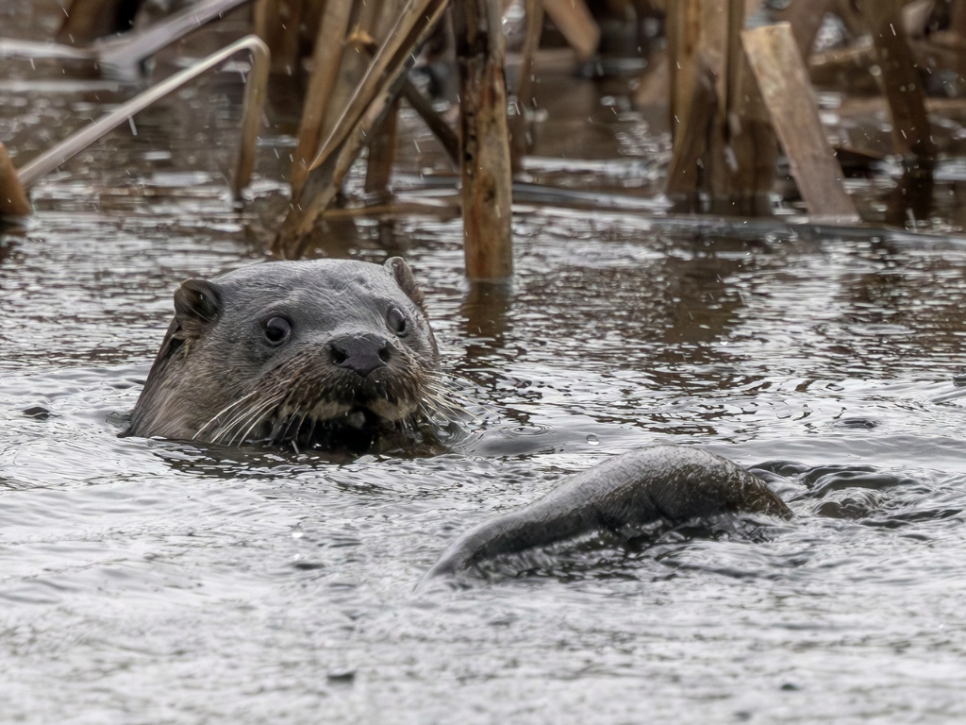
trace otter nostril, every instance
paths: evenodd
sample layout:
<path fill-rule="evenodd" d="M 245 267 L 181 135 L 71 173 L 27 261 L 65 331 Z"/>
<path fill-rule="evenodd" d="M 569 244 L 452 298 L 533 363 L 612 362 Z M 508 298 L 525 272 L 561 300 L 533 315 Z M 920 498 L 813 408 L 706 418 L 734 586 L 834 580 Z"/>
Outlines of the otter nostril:
<path fill-rule="evenodd" d="M 337 365 L 342 365 L 347 360 L 348 356 L 347 352 L 335 344 L 329 344 L 330 353 L 333 363 Z"/>
<path fill-rule="evenodd" d="M 381 348 L 378 352 L 379 359 L 384 363 L 388 363 L 390 359 L 390 351 L 387 345 Z"/>

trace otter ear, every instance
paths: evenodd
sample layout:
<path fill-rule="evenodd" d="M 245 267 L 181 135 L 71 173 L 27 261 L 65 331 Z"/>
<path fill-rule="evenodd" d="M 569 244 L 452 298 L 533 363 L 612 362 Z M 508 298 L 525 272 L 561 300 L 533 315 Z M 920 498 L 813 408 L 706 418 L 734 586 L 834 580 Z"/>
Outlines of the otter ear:
<path fill-rule="evenodd" d="M 213 283 L 202 280 L 188 280 L 174 293 L 175 315 L 171 322 L 148 378 L 147 385 L 151 385 L 154 378 L 162 374 L 161 372 L 175 356 L 194 340 L 199 339 L 218 318 L 222 311 L 222 295 L 218 286 Z"/>
<path fill-rule="evenodd" d="M 175 311 L 175 319 L 183 332 L 190 336 L 199 336 L 204 330 L 218 319 L 223 309 L 221 291 L 216 284 L 204 280 L 192 279 L 184 282 L 174 295 Z"/>
<path fill-rule="evenodd" d="M 416 305 L 425 313 L 424 296 L 423 292 L 418 285 L 408 264 L 401 257 L 390 257 L 384 264 L 392 273 L 397 284 Z"/>

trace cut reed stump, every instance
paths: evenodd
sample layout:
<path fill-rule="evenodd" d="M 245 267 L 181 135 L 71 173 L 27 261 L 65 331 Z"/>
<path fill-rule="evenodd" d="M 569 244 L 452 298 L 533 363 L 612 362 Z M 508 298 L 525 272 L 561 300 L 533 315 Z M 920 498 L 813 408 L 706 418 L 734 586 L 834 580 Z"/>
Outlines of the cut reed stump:
<path fill-rule="evenodd" d="M 589 10 L 584 0 L 542 0 L 542 7 L 561 33 L 577 54 L 578 60 L 585 61 L 591 58 L 596 51 L 601 37 L 601 30 Z"/>
<path fill-rule="evenodd" d="M 779 139 L 789 160 L 795 180 L 812 215 L 844 221 L 858 221 L 854 205 L 844 189 L 841 170 L 819 120 L 818 109 L 800 49 L 812 45 L 819 22 L 808 10 L 823 14 L 830 4 L 823 1 L 811 5 L 793 4 L 788 12 L 797 12 L 801 27 L 796 35 L 788 22 L 745 30 L 745 13 L 758 7 L 755 0 L 682 0 L 669 6 L 668 29 L 669 65 L 671 73 L 670 100 L 674 138 L 672 158 L 668 173 L 667 192 L 670 198 L 694 203 L 707 197 L 711 211 L 754 215 L 771 213 L 767 195 L 774 183 Z"/>
<path fill-rule="evenodd" d="M 667 182 L 668 196 L 693 208 L 700 199 L 708 199 L 713 212 L 752 215 L 771 211 L 767 195 L 773 183 L 777 158 L 777 145 L 774 134 L 762 110 L 758 92 L 748 73 L 739 38 L 745 20 L 746 0 L 681 0 L 668 6 L 668 66 L 671 72 L 669 109 L 674 140 Z"/>
<path fill-rule="evenodd" d="M 323 120 L 319 141 L 324 142 L 335 127 L 342 112 L 350 102 L 367 72 L 380 45 L 386 41 L 395 21 L 399 16 L 395 0 L 355 0 L 350 29 L 338 69 L 338 73 Z M 383 114 L 395 112 L 396 105 L 394 101 L 388 104 Z M 378 133 L 384 122 L 381 116 L 372 133 Z M 378 163 L 370 147 L 369 160 Z M 321 144 L 315 144 L 312 149 L 313 153 L 319 150 Z M 399 87 L 394 87 L 392 93 L 396 93 Z M 367 146 L 371 138 L 366 141 Z"/>
<path fill-rule="evenodd" d="M 0 218 L 6 217 L 27 216 L 32 212 L 25 192 L 19 180 L 17 172 L 11 161 L 4 145 L 0 142 Z"/>
<path fill-rule="evenodd" d="M 844 190 L 842 171 L 822 127 L 808 74 L 791 27 L 787 22 L 741 32 L 742 41 L 763 99 L 782 146 L 789 159 L 792 174 L 812 217 L 833 219 L 837 221 L 859 221 L 853 201 Z"/>
<path fill-rule="evenodd" d="M 504 42 L 501 20 L 502 3 L 498 0 L 464 0 L 453 5 L 453 19 L 461 84 L 460 105 L 462 198 L 466 273 L 471 280 L 495 280 L 511 277 L 513 269 L 512 255 L 511 206 L 512 177 L 507 114 L 506 81 L 504 71 Z"/>
<path fill-rule="evenodd" d="M 930 134 L 930 128 L 925 106 L 925 95 L 919 72 L 905 35 L 902 20 L 902 0 L 862 0 L 861 10 L 871 32 L 880 71 L 878 77 L 889 106 L 893 123 L 893 137 L 896 148 L 901 154 L 928 163 L 935 157 L 935 147 Z"/>
<path fill-rule="evenodd" d="M 949 0 L 952 4 L 950 22 L 950 30 L 961 37 L 966 38 L 966 0 Z"/>
<path fill-rule="evenodd" d="M 253 20 L 254 32 L 271 48 L 272 72 L 291 76 L 296 73 L 301 56 L 300 41 L 300 28 L 303 24 L 303 4 L 310 0 L 256 0 L 253 9 Z M 338 5 L 343 3 L 333 2 L 326 5 Z"/>
<path fill-rule="evenodd" d="M 305 96 L 296 152 L 291 173 L 292 197 L 298 198 L 309 172 L 309 167 L 322 140 L 323 124 L 326 117 L 330 118 L 329 131 L 334 124 L 337 111 L 333 110 L 330 103 L 337 82 L 346 41 L 352 7 L 351 2 L 327 2 L 319 26 L 314 48 L 312 70 Z"/>
<path fill-rule="evenodd" d="M 399 101 L 398 97 L 391 105 L 378 127 L 370 144 L 366 178 L 364 188 L 366 193 L 377 196 L 383 201 L 387 200 L 390 194 L 389 189 L 392 168 L 396 157 L 398 136 L 397 132 L 398 124 Z"/>
<path fill-rule="evenodd" d="M 544 18 L 543 3 L 539 0 L 524 0 L 524 9 L 526 22 L 524 40 L 521 50 L 518 80 L 515 94 L 516 98 L 515 114 L 511 118 L 511 159 L 513 171 L 522 171 L 522 159 L 532 149 L 532 138 L 528 121 L 528 113 L 533 107 L 533 61 L 539 46 Z"/>
<path fill-rule="evenodd" d="M 778 15 L 778 19 L 790 24 L 796 43 L 803 58 L 808 58 L 815 44 L 815 40 L 827 13 L 835 3 L 835 0 L 794 0 Z"/>
<path fill-rule="evenodd" d="M 920 68 L 949 68 L 961 73 L 966 71 L 966 48 L 955 31 L 931 33 L 927 38 L 922 38 L 931 15 L 932 7 L 917 0 L 906 2 L 902 0 L 831 0 L 827 9 L 839 16 L 852 32 L 872 39 L 872 44 L 858 44 L 853 47 L 826 52 L 811 59 L 811 78 L 813 83 L 837 86 L 844 80 L 872 73 L 887 102 L 892 122 L 892 135 L 895 152 L 924 169 L 930 166 L 936 152 L 931 135 Z M 963 0 L 957 0 L 952 9 L 952 26 L 955 27 L 963 7 Z M 784 15 L 793 19 L 796 6 L 805 7 L 810 0 L 796 0 Z"/>

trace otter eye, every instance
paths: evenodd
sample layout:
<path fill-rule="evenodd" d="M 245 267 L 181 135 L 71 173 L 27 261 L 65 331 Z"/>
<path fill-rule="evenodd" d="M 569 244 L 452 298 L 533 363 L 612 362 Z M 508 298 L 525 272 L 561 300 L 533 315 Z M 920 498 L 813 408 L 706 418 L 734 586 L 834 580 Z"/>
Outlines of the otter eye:
<path fill-rule="evenodd" d="M 272 317 L 264 323 L 264 332 L 266 339 L 271 346 L 278 346 L 284 343 L 288 338 L 291 332 L 291 325 L 289 321 L 282 317 Z"/>
<path fill-rule="evenodd" d="M 397 308 L 391 308 L 387 316 L 387 323 L 389 328 L 399 337 L 404 337 L 408 331 L 408 325 L 406 317 L 402 311 Z"/>

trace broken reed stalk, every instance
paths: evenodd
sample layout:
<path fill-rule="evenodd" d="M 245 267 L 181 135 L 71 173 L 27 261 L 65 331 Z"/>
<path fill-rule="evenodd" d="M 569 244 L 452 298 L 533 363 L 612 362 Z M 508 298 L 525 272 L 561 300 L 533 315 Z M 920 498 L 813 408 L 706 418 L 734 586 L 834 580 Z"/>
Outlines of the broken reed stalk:
<path fill-rule="evenodd" d="M 514 171 L 522 170 L 522 160 L 532 147 L 530 137 L 527 110 L 533 107 L 533 61 L 540 42 L 544 18 L 543 4 L 541 0 L 525 0 L 524 7 L 526 25 L 523 44 L 521 49 L 519 71 L 516 93 L 516 113 L 511 118 L 511 138 L 512 166 Z"/>
<path fill-rule="evenodd" d="M 19 170 L 18 174 L 21 185 L 27 189 L 42 176 L 56 168 L 80 151 L 148 106 L 177 90 L 198 76 L 223 63 L 241 50 L 249 50 L 252 58 L 252 70 L 246 79 L 247 83 L 244 126 L 242 138 L 241 156 L 232 188 L 237 192 L 248 184 L 256 150 L 256 138 L 262 115 L 261 101 L 265 98 L 268 75 L 269 51 L 263 41 L 255 35 L 248 35 L 188 68 L 168 78 L 121 105 L 33 159 Z"/>
<path fill-rule="evenodd" d="M 253 18 L 254 32 L 262 38 L 271 49 L 272 57 L 272 72 L 292 76 L 296 72 L 300 57 L 300 40 L 299 35 L 303 12 L 303 0 L 257 0 L 252 12 Z M 337 1 L 329 4 L 343 4 Z M 351 1 L 344 4 L 351 6 Z"/>
<path fill-rule="evenodd" d="M 398 95 L 389 105 L 376 126 L 372 139 L 370 140 L 364 189 L 366 193 L 384 200 L 390 198 L 390 182 L 398 145 L 398 129 L 400 102 Z M 399 10 L 399 0 L 382 0 L 379 12 L 373 20 L 373 28 L 376 38 L 384 39 L 391 29 L 391 20 Z M 374 54 L 376 44 L 370 40 L 364 55 Z M 404 75 L 400 80 L 404 84 L 408 80 Z"/>
<path fill-rule="evenodd" d="M 394 163 L 397 148 L 399 102 L 398 97 L 391 105 L 379 124 L 370 143 L 366 177 L 364 189 L 369 194 L 376 194 L 384 198 L 388 196 L 392 167 Z"/>
<path fill-rule="evenodd" d="M 231 185 L 233 198 L 240 199 L 242 191 L 250 182 L 254 168 L 258 134 L 261 128 L 263 110 L 266 98 L 270 71 L 270 59 L 268 49 L 254 36 L 248 36 L 242 40 L 246 43 L 243 47 L 250 49 L 252 59 L 251 66 L 245 81 L 245 90 L 242 113 L 242 123 L 240 148 Z"/>
<path fill-rule="evenodd" d="M 341 62 L 337 64 L 337 77 L 324 112 L 317 140 L 309 157 L 308 166 L 310 170 L 323 145 L 337 126 L 343 113 L 360 86 L 369 69 L 374 53 L 386 39 L 388 30 L 382 35 L 377 35 L 377 26 L 381 25 L 380 13 L 385 0 L 367 0 L 363 2 L 355 2 L 349 24 L 350 28 L 341 57 Z"/>
<path fill-rule="evenodd" d="M 600 41 L 601 33 L 600 28 L 590 12 L 584 0 L 542 0 L 543 9 L 567 41 L 575 50 L 578 60 L 582 62 L 590 59 L 596 51 Z"/>
<path fill-rule="evenodd" d="M 670 78 L 670 114 L 674 140 L 666 187 L 668 196 L 691 210 L 707 210 L 723 214 L 757 215 L 770 213 L 768 192 L 774 182 L 778 145 L 741 50 L 740 33 L 745 24 L 745 11 L 756 4 L 745 0 L 680 0 L 669 6 L 667 31 Z"/>
<path fill-rule="evenodd" d="M 524 0 L 526 27 L 521 53 L 518 82 L 516 92 L 518 101 L 521 106 L 529 108 L 533 106 L 532 88 L 533 84 L 533 64 L 535 55 L 539 47 L 544 21 L 544 12 L 541 0 Z"/>
<path fill-rule="evenodd" d="M 401 94 L 427 125 L 430 130 L 438 139 L 449 157 L 457 167 L 460 163 L 459 140 L 457 135 L 449 125 L 434 109 L 431 103 L 410 80 L 404 79 Z"/>
<path fill-rule="evenodd" d="M 292 198 L 298 198 L 309 171 L 309 163 L 315 156 L 319 146 L 323 119 L 338 78 L 352 7 L 352 2 L 326 1 L 325 11 L 320 23 L 314 48 L 312 71 L 304 101 L 303 113 L 298 134 L 298 143 L 291 172 Z"/>
<path fill-rule="evenodd" d="M 729 169 L 727 188 L 732 198 L 740 201 L 742 212 L 765 215 L 771 214 L 771 203 L 768 195 L 774 185 L 779 155 L 779 145 L 766 108 L 742 46 L 741 33 L 745 26 L 747 13 L 756 12 L 762 1 L 730 0 L 730 13 L 728 33 L 728 98 L 722 119 L 726 132 L 722 154 L 727 162 L 729 146 L 740 160 L 738 169 Z"/>
<path fill-rule="evenodd" d="M 0 38 L 0 57 L 49 58 L 90 61 L 104 68 L 110 68 L 112 73 L 133 79 L 140 76 L 135 64 L 177 41 L 182 37 L 250 0 L 199 0 L 143 29 L 129 30 L 118 35 L 109 34 L 95 40 L 84 48 L 64 44 Z M 79 23 L 87 13 L 100 11 L 102 0 L 95 0 L 80 7 L 75 17 L 75 5 L 70 6 L 68 20 L 77 17 Z M 110 22 L 106 27 L 117 27 L 116 20 L 106 13 Z M 92 35 L 104 35 L 104 27 L 90 31 Z M 80 36 L 69 30 L 64 34 L 78 40 Z M 89 31 L 76 30 L 82 35 Z"/>
<path fill-rule="evenodd" d="M 324 146 L 311 165 L 308 177 L 299 197 L 293 199 L 292 207 L 272 245 L 272 254 L 285 258 L 296 258 L 302 254 L 322 213 L 337 194 L 345 175 L 371 136 L 373 128 L 388 106 L 396 97 L 401 79 L 414 60 L 415 49 L 421 46 L 432 32 L 447 6 L 447 0 L 409 0 L 388 37 L 377 53 L 367 73 L 348 106 L 341 114 Z"/>
<path fill-rule="evenodd" d="M 728 4 L 705 0 L 681 0 L 668 7 L 667 34 L 671 74 L 669 111 L 673 138 L 672 157 L 669 167 L 666 189 L 668 196 L 693 200 L 700 191 L 711 192 L 709 177 L 717 163 L 713 155 L 714 129 L 726 89 L 726 36 Z"/>
<path fill-rule="evenodd" d="M 449 125 L 435 110 L 430 100 L 425 97 L 406 75 L 401 80 L 401 87 L 399 95 L 406 100 L 409 104 L 423 120 L 432 133 L 437 137 L 447 154 L 455 165 L 459 166 L 459 138 Z M 374 56 L 378 46 L 372 41 L 363 43 L 360 38 L 358 45 L 370 57 Z M 370 151 L 370 162 L 374 152 Z M 392 113 L 399 112 L 393 109 Z"/>
<path fill-rule="evenodd" d="M 710 124 L 709 113 L 716 100 L 712 73 L 700 57 L 691 63 L 677 67 L 676 62 L 670 61 L 672 105 L 671 110 L 673 135 L 672 154 L 667 173 L 666 192 L 669 197 L 690 197 L 698 191 L 700 161 L 708 147 L 708 128 Z"/>
<path fill-rule="evenodd" d="M 442 197 L 435 203 L 412 201 L 397 201 L 360 207 L 330 208 L 325 211 L 323 216 L 328 221 L 343 221 L 361 218 L 389 218 L 407 215 L 418 215 L 446 219 L 458 217 L 461 212 L 459 200 L 454 193 L 453 197 Z"/>
<path fill-rule="evenodd" d="M 668 195 L 692 209 L 707 199 L 713 211 L 728 214 L 766 214 L 770 208 L 766 194 L 773 184 L 777 154 L 777 143 L 764 113 L 741 50 L 739 34 L 745 23 L 746 0 L 680 0 L 668 8 L 668 66 L 670 70 L 670 111 L 674 140 L 666 187 Z"/>
<path fill-rule="evenodd" d="M 205 24 L 222 17 L 224 14 L 251 0 L 199 0 L 149 26 L 142 30 L 135 30 L 121 35 L 99 39 L 91 45 L 97 60 L 102 65 L 123 68 L 131 66 L 152 55 Z"/>
<path fill-rule="evenodd" d="M 370 64 L 366 73 L 329 136 L 311 164 L 310 169 L 318 167 L 341 146 L 377 95 L 390 84 L 387 79 L 395 80 L 401 73 L 420 38 L 425 39 L 424 31 L 429 18 L 434 15 L 433 8 L 446 4 L 445 0 L 409 0 L 404 11 Z"/>
<path fill-rule="evenodd" d="M 952 0 L 950 30 L 956 33 L 962 38 L 966 38 L 966 0 Z"/>
<path fill-rule="evenodd" d="M 802 56 L 807 59 L 814 47 L 816 38 L 831 4 L 833 0 L 793 0 L 790 5 L 778 14 L 778 19 L 789 23 Z"/>
<path fill-rule="evenodd" d="M 878 78 L 891 110 L 894 143 L 898 152 L 906 156 L 913 156 L 925 162 L 931 162 L 935 156 L 935 147 L 930 134 L 930 127 L 925 108 L 925 94 L 916 64 L 905 35 L 901 17 L 902 0 L 864 0 L 861 7 L 863 16 L 871 31 L 880 71 Z"/>
<path fill-rule="evenodd" d="M 459 138 L 449 125 L 434 109 L 432 104 L 407 77 L 403 76 L 401 80 L 400 96 L 406 100 L 427 125 L 431 132 L 435 135 L 454 164 L 459 166 Z M 366 52 L 368 57 L 372 57 L 378 49 L 374 42 L 358 43 L 360 48 Z"/>
<path fill-rule="evenodd" d="M 454 33 L 461 80 L 460 108 L 462 151 L 462 197 L 466 274 L 472 280 L 497 280 L 509 278 L 513 272 L 511 212 L 512 181 L 507 114 L 506 82 L 504 72 L 504 43 L 499 0 L 463 0 L 453 6 Z"/>
<path fill-rule="evenodd" d="M 32 212 L 28 199 L 19 179 L 15 168 L 4 145 L 0 142 L 0 218 L 6 217 L 27 216 Z"/>
<path fill-rule="evenodd" d="M 741 32 L 742 41 L 759 89 L 770 114 L 773 126 L 789 160 L 792 174 L 812 216 L 821 219 L 829 218 L 844 222 L 856 222 L 859 218 L 853 202 L 845 191 L 842 181 L 843 173 L 826 138 L 820 119 L 808 73 L 789 24 L 780 23 Z"/>

